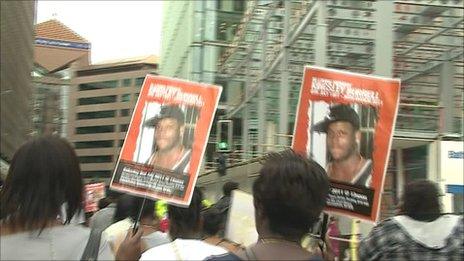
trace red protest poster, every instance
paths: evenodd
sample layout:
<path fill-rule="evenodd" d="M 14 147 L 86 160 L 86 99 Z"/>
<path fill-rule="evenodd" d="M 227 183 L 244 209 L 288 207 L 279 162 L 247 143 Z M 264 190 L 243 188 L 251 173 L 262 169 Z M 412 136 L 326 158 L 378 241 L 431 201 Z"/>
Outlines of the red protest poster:
<path fill-rule="evenodd" d="M 98 201 L 105 197 L 105 183 L 91 183 L 93 184 L 88 184 L 84 185 L 84 210 L 86 213 L 89 212 L 94 212 L 98 210 Z"/>
<path fill-rule="evenodd" d="M 311 66 L 305 68 L 297 111 L 292 148 L 297 152 L 312 158 L 325 168 L 331 182 L 329 195 L 327 202 L 326 211 L 333 212 L 369 221 L 376 221 L 379 215 L 381 197 L 399 102 L 400 80 Z"/>
<path fill-rule="evenodd" d="M 144 81 L 114 173 L 111 181 L 110 188 L 116 190 L 155 199 L 162 199 L 176 205 L 185 206 L 189 205 L 207 143 L 214 116 L 222 90 L 220 86 L 199 83 L 159 76 L 147 75 Z"/>

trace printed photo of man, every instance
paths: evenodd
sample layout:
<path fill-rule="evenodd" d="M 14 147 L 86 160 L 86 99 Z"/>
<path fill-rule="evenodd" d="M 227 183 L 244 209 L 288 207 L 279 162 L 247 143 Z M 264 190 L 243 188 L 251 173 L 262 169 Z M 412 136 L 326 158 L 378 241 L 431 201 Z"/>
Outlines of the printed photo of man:
<path fill-rule="evenodd" d="M 145 126 L 148 127 L 154 128 L 154 141 L 152 154 L 148 160 L 148 164 L 153 166 L 168 169 L 180 173 L 187 173 L 189 168 L 191 155 L 191 149 L 187 148 L 183 145 L 183 140 L 185 128 L 185 117 L 184 113 L 180 107 L 176 105 L 163 105 L 160 109 L 160 113 L 145 122 Z"/>
<path fill-rule="evenodd" d="M 312 130 L 318 132 L 326 133 L 326 143 L 327 149 L 330 155 L 330 160 L 326 167 L 327 173 L 332 180 L 342 182 L 369 187 L 371 186 L 372 172 L 372 160 L 364 158 L 360 153 L 359 146 L 361 138 L 360 123 L 359 117 L 355 110 L 348 105 L 335 105 L 330 108 L 330 112 L 324 119 L 313 126 Z"/>

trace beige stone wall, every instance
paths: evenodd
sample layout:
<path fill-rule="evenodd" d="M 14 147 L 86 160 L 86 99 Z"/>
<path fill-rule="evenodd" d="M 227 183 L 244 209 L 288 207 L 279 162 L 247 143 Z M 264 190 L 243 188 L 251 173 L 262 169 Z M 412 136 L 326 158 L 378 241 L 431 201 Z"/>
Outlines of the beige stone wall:
<path fill-rule="evenodd" d="M 81 170 L 85 176 L 91 171 L 101 171 L 112 174 L 116 163 L 118 159 L 121 146 L 121 141 L 125 139 L 126 131 L 121 131 L 121 125 L 129 124 L 131 119 L 131 114 L 135 106 L 137 99 L 136 94 L 140 92 L 141 86 L 135 86 L 135 78 L 145 77 L 149 73 L 155 70 L 156 65 L 142 67 L 138 70 L 133 67 L 128 67 L 127 71 L 123 71 L 113 72 L 110 66 L 102 71 L 102 65 L 81 68 L 75 67 L 75 75 L 79 75 L 82 71 L 97 73 L 95 75 L 74 77 L 71 81 L 71 86 L 69 96 L 68 127 L 68 138 L 71 143 L 87 141 L 98 141 L 111 140 L 114 142 L 112 147 L 76 149 L 77 156 L 112 156 L 111 162 L 97 163 L 81 163 Z M 118 80 L 118 87 L 83 91 L 79 91 L 79 84 L 100 82 Z M 81 98 L 108 96 L 111 95 L 116 95 L 116 102 L 111 103 L 84 105 L 79 105 L 77 101 Z M 77 119 L 77 114 L 81 112 L 90 112 L 105 111 L 108 110 L 116 110 L 115 117 L 95 119 Z M 114 132 L 104 133 L 76 134 L 76 129 L 80 127 L 114 125 Z M 96 176 L 88 179 L 104 181 L 109 183 L 109 177 Z M 132 79 L 132 86 L 122 86 L 123 79 Z M 121 97 L 125 94 L 130 94 L 130 101 L 126 102 L 122 102 Z M 122 109 L 128 109 L 130 113 L 127 117 L 120 114 Z M 118 67 L 115 64 L 113 68 Z"/>

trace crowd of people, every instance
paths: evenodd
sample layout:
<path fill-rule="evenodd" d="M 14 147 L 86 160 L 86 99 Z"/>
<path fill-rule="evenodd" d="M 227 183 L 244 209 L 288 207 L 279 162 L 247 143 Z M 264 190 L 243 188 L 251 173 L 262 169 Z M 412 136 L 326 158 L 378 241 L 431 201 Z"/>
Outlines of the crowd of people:
<path fill-rule="evenodd" d="M 329 191 L 329 181 L 326 171 L 314 161 L 301 156 L 291 150 L 269 154 L 262 163 L 262 167 L 252 187 L 255 222 L 258 239 L 254 244 L 243 246 L 224 238 L 224 231 L 231 202 L 232 191 L 239 188 L 237 183 L 229 182 L 224 185 L 224 196 L 215 204 L 205 206 L 200 188 L 194 188 L 191 204 L 187 207 L 169 205 L 167 211 L 169 226 L 168 230 L 161 229 L 165 221 L 155 212 L 156 201 L 127 195 L 111 193 L 99 203 L 100 208 L 86 223 L 82 206 L 83 184 L 78 159 L 71 145 L 64 139 L 52 136 L 45 136 L 26 142 L 14 155 L 0 194 L 0 260 L 7 260 L 328 260 L 335 260 L 339 255 L 338 243 L 334 240 L 340 233 L 335 216 L 331 218 L 326 236 L 322 236 L 329 246 L 318 251 L 310 251 L 302 246 L 302 240 L 319 220 Z M 405 189 L 398 215 L 380 222 L 359 244 L 359 256 L 360 260 L 462 260 L 464 255 L 463 220 L 461 216 L 442 214 L 439 201 L 440 191 L 434 182 L 422 180 L 409 183 Z"/>

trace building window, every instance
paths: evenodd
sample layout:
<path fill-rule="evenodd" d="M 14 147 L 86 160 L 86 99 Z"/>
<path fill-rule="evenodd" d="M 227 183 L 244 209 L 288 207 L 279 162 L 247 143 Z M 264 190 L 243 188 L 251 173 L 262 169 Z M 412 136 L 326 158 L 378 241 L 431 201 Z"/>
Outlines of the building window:
<path fill-rule="evenodd" d="M 104 177 L 108 178 L 111 177 L 111 173 L 112 174 L 110 170 L 103 170 L 99 171 L 81 171 L 82 177 L 85 178 Z"/>
<path fill-rule="evenodd" d="M 120 116 L 129 116 L 130 110 L 128 109 L 121 109 L 120 112 Z"/>
<path fill-rule="evenodd" d="M 130 87 L 132 83 L 132 79 L 123 79 L 123 86 L 126 87 Z"/>
<path fill-rule="evenodd" d="M 143 81 L 144 81 L 144 77 L 138 77 L 140 78 L 136 78 L 135 81 L 135 86 L 138 87 L 142 87 Z"/>
<path fill-rule="evenodd" d="M 75 142 L 74 144 L 76 149 L 97 148 L 104 148 L 113 147 L 114 143 L 114 141 L 112 140 L 102 140 L 100 141 L 91 141 Z"/>
<path fill-rule="evenodd" d="M 118 86 L 118 81 L 116 80 L 110 80 L 112 81 L 95 82 L 91 83 L 79 84 L 79 91 L 94 90 L 98 89 L 115 88 Z"/>
<path fill-rule="evenodd" d="M 134 96 L 135 100 L 137 100 L 139 96 L 139 93 L 135 93 Z"/>
<path fill-rule="evenodd" d="M 78 105 L 87 105 L 96 104 L 111 103 L 116 102 L 116 95 L 111 95 L 109 96 L 92 97 L 86 98 L 79 98 L 78 101 Z"/>
<path fill-rule="evenodd" d="M 222 10 L 223 8 L 223 1 L 225 0 L 218 0 L 216 1 L 217 3 L 217 10 Z"/>
<path fill-rule="evenodd" d="M 223 41 L 227 40 L 227 24 L 226 22 L 222 22 L 217 29 L 217 40 L 221 40 Z"/>
<path fill-rule="evenodd" d="M 124 139 L 120 140 L 119 141 L 119 145 L 118 143 L 119 147 L 122 147 L 124 143 Z"/>
<path fill-rule="evenodd" d="M 112 162 L 113 156 L 109 155 L 103 156 L 98 155 L 100 156 L 82 156 L 78 157 L 81 164 L 84 163 L 105 163 Z"/>
<path fill-rule="evenodd" d="M 241 12 L 243 12 L 245 8 L 246 1 L 244 0 L 235 0 L 234 2 L 233 0 L 234 6 L 234 11 Z"/>
<path fill-rule="evenodd" d="M 107 133 L 114 132 L 115 127 L 113 126 L 115 125 L 104 125 L 102 126 L 95 126 L 81 127 L 77 127 L 76 130 L 76 134 L 85 134 L 102 133 Z"/>
<path fill-rule="evenodd" d="M 234 36 L 237 32 L 238 28 L 238 24 L 234 24 L 231 26 L 232 36 L 230 40 L 232 40 Z"/>
<path fill-rule="evenodd" d="M 131 94 L 124 94 L 122 95 L 121 96 L 121 102 L 129 102 L 130 100 L 130 98 Z"/>
<path fill-rule="evenodd" d="M 120 132 L 126 132 L 128 128 L 128 124 L 124 124 L 120 125 Z"/>
<path fill-rule="evenodd" d="M 115 117 L 116 110 L 107 110 L 107 111 L 103 111 L 87 112 L 78 113 L 77 115 L 77 119 L 79 120 L 84 119 L 93 119 L 106 118 L 110 118 Z"/>
<path fill-rule="evenodd" d="M 426 179 L 426 176 L 428 172 L 427 165 L 427 157 L 428 145 L 420 145 L 420 146 L 405 148 L 402 155 L 403 157 L 404 170 L 405 182 L 406 184 L 414 180 L 422 179 Z"/>

